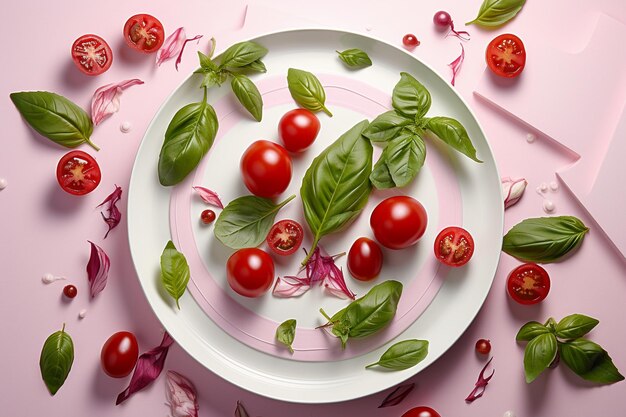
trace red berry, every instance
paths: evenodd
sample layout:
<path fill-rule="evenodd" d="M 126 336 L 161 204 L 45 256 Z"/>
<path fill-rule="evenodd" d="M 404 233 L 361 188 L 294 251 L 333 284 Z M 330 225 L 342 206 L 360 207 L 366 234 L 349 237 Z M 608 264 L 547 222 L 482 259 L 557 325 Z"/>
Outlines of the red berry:
<path fill-rule="evenodd" d="M 73 285 L 69 284 L 71 285 L 66 285 L 63 290 L 63 294 L 68 298 L 72 299 L 76 297 L 77 293 L 77 288 Z"/>
<path fill-rule="evenodd" d="M 484 355 L 488 354 L 491 350 L 491 347 L 490 340 L 483 339 L 479 339 L 476 343 L 475 347 L 477 352 Z"/>
<path fill-rule="evenodd" d="M 412 34 L 408 34 L 403 37 L 403 43 L 405 47 L 409 48 L 413 48 L 420 45 L 420 43 L 416 36 Z"/>
<path fill-rule="evenodd" d="M 207 209 L 208 210 L 204 210 L 201 214 L 201 219 L 204 224 L 209 224 L 213 222 L 216 218 L 216 214 L 213 210 Z"/>

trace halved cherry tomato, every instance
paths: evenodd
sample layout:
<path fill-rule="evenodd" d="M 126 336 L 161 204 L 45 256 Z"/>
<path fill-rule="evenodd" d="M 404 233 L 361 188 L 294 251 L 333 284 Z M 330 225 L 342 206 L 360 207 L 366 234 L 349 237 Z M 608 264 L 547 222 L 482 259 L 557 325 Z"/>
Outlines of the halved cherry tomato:
<path fill-rule="evenodd" d="M 370 220 L 370 224 L 377 241 L 384 246 L 390 249 L 402 249 L 414 245 L 422 236 L 426 230 L 427 222 L 427 214 L 424 208 L 418 201 L 411 197 L 407 196 L 395 196 L 386 199 L 379 203 L 373 211 Z"/>
<path fill-rule="evenodd" d="M 157 18 L 148 14 L 137 14 L 128 19 L 125 25 L 123 34 L 127 44 L 134 49 L 144 53 L 152 53 L 157 51 L 162 45 L 165 38 L 165 34 L 163 26 Z"/>
<path fill-rule="evenodd" d="M 113 59 L 112 51 L 106 41 L 97 35 L 89 34 L 80 37 L 73 43 L 71 51 L 72 59 L 79 70 L 85 74 L 92 76 L 98 75 L 108 70 L 112 63 Z"/>
<path fill-rule="evenodd" d="M 137 340 L 133 333 L 125 331 L 120 331 L 112 335 L 104 344 L 101 351 L 101 364 L 102 368 L 107 375 L 116 378 L 121 378 L 130 374 L 135 366 L 138 358 L 138 345 Z"/>
<path fill-rule="evenodd" d="M 245 248 L 237 251 L 227 260 L 227 280 L 232 289 L 239 294 L 246 297 L 257 297 L 268 291 L 274 279 L 274 264 L 272 259 L 267 253 L 260 249 L 256 248 Z"/>
<path fill-rule="evenodd" d="M 268 245 L 273 252 L 279 255 L 291 255 L 300 247 L 303 239 L 303 228 L 299 223 L 293 220 L 286 219 L 280 221 L 273 225 L 266 239 Z"/>
<path fill-rule="evenodd" d="M 434 247 L 435 257 L 441 262 L 446 265 L 454 267 L 459 267 L 466 264 L 472 256 L 474 251 L 474 242 L 472 237 L 469 232 L 462 228 L 458 227 L 447 227 L 441 231 L 435 240 Z"/>
<path fill-rule="evenodd" d="M 349 251 L 347 264 L 349 272 L 355 278 L 361 281 L 369 281 L 374 279 L 379 275 L 382 268 L 383 260 L 383 254 L 379 245 L 374 241 L 365 237 L 361 237 L 354 242 Z"/>
<path fill-rule="evenodd" d="M 258 196 L 268 198 L 272 198 L 277 196 L 286 190 L 290 182 L 292 174 L 292 163 L 291 158 L 285 148 L 275 143 L 265 140 L 260 140 L 251 144 L 246 150 L 242 156 L 240 165 L 244 183 L 250 192 Z"/>
<path fill-rule="evenodd" d="M 295 109 L 286 113 L 280 120 L 278 130 L 280 138 L 285 148 L 291 152 L 299 152 L 303 151 L 307 148 L 315 141 L 320 129 L 320 122 L 316 115 L 307 109 Z"/>
<path fill-rule="evenodd" d="M 67 192 L 74 195 L 83 195 L 91 192 L 98 186 L 101 180 L 101 173 L 100 168 L 94 158 L 85 152 L 77 150 L 68 153 L 62 157 L 58 163 L 56 174 L 58 182 L 62 189 Z"/>
<path fill-rule="evenodd" d="M 517 302 L 524 305 L 530 305 L 538 303 L 546 298 L 549 292 L 551 284 L 547 271 L 537 264 L 531 263 L 527 263 L 521 265 L 516 268 L 509 274 L 507 282 L 507 290 L 509 295 Z"/>
<path fill-rule="evenodd" d="M 429 407 L 425 406 L 421 406 L 410 409 L 401 416 L 403 417 L 441 417 L 439 413 L 433 409 Z"/>
<path fill-rule="evenodd" d="M 517 77 L 524 70 L 526 59 L 526 52 L 523 42 L 516 36 L 512 34 L 502 34 L 493 39 L 489 44 L 486 50 L 486 61 L 490 69 L 498 76 L 509 78 Z"/>

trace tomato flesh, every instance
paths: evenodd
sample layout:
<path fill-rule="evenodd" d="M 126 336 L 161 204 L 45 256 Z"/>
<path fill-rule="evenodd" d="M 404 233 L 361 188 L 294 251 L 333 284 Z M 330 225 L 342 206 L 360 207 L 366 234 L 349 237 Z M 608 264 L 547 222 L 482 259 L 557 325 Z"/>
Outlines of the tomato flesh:
<path fill-rule="evenodd" d="M 259 140 L 250 145 L 242 156 L 240 165 L 244 183 L 250 192 L 260 197 L 271 198 L 275 197 L 285 191 L 291 181 L 292 171 L 292 164 L 291 159 L 287 151 L 281 146 L 272 142 L 264 140 Z"/>
<path fill-rule="evenodd" d="M 135 366 L 138 358 L 138 344 L 136 338 L 133 333 L 125 331 L 114 333 L 104 344 L 101 351 L 101 364 L 102 368 L 107 375 L 116 378 L 121 378 L 130 374 Z"/>
<path fill-rule="evenodd" d="M 439 413 L 433 409 L 429 407 L 425 406 L 421 406 L 410 409 L 401 416 L 403 417 L 441 417 Z"/>
<path fill-rule="evenodd" d="M 383 254 L 379 245 L 374 241 L 365 237 L 361 237 L 356 240 L 351 247 L 349 252 L 347 265 L 350 273 L 353 277 L 361 281 L 369 281 L 374 279 L 379 276 L 383 263 Z"/>
<path fill-rule="evenodd" d="M 101 180 L 101 173 L 100 168 L 94 158 L 85 152 L 81 151 L 71 151 L 62 157 L 58 163 L 56 173 L 58 182 L 62 189 L 67 192 L 74 195 L 83 195 L 91 192 L 98 186 Z"/>
<path fill-rule="evenodd" d="M 446 265 L 454 267 L 459 267 L 466 264 L 472 257 L 474 250 L 474 241 L 469 232 L 459 227 L 447 227 L 441 231 L 435 240 L 434 248 L 435 256 L 439 261 Z"/>
<path fill-rule="evenodd" d="M 523 42 L 517 36 L 510 34 L 504 34 L 498 36 L 489 43 L 486 52 L 486 60 L 489 67 L 496 75 L 508 78 L 516 77 L 524 70 L 526 59 L 526 52 Z"/>
<path fill-rule="evenodd" d="M 268 291 L 274 279 L 274 264 L 272 259 L 267 253 L 260 249 L 256 248 L 245 248 L 237 251 L 227 260 L 227 280 L 232 289 L 239 294 L 246 297 L 257 297 Z"/>
<path fill-rule="evenodd" d="M 71 52 L 73 61 L 79 70 L 84 73 L 91 76 L 98 75 L 108 70 L 112 63 L 113 58 L 112 51 L 106 41 L 97 35 L 89 34 L 80 37 L 73 43 Z"/>
<path fill-rule="evenodd" d="M 416 200 L 408 196 L 395 196 L 386 199 L 379 203 L 373 211 L 370 219 L 370 223 L 376 239 L 382 245 L 390 249 L 402 249 L 416 244 L 425 232 L 427 224 L 427 215 L 423 206 Z"/>
<path fill-rule="evenodd" d="M 273 225 L 266 239 L 268 245 L 273 252 L 279 255 L 292 255 L 301 245 L 304 233 L 302 227 L 297 221 L 285 219 L 287 220 L 282 220 Z"/>
<path fill-rule="evenodd" d="M 128 19 L 124 27 L 124 37 L 128 45 L 134 49 L 144 53 L 152 53 L 157 51 L 163 44 L 165 36 L 163 26 L 159 20 L 153 16 L 146 14 L 137 14 Z"/>
<path fill-rule="evenodd" d="M 511 298 L 517 302 L 524 305 L 530 305 L 538 303 L 546 298 L 549 292 L 551 285 L 550 279 L 546 270 L 537 264 L 531 263 L 527 263 L 517 267 L 509 274 L 507 282 L 507 291 Z"/>
<path fill-rule="evenodd" d="M 320 122 L 316 115 L 307 109 L 295 109 L 286 113 L 280 120 L 278 129 L 279 133 L 279 137 L 286 149 L 291 152 L 302 152 L 314 142 L 320 130 Z"/>

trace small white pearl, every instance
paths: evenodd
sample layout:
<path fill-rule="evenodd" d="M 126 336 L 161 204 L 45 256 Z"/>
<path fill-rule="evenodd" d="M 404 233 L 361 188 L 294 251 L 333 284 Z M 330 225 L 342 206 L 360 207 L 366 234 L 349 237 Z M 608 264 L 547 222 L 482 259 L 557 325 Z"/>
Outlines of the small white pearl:
<path fill-rule="evenodd" d="M 364 29 L 368 32 L 370 32 L 372 29 L 372 27 L 369 27 L 369 26 Z"/>
<path fill-rule="evenodd" d="M 526 140 L 528 143 L 532 143 L 536 140 L 536 136 L 534 134 L 530 133 L 529 132 L 526 136 Z"/>
<path fill-rule="evenodd" d="M 79 313 L 78 315 L 79 319 L 84 319 L 86 315 L 86 310 L 84 309 L 82 309 Z"/>
<path fill-rule="evenodd" d="M 540 191 L 542 192 L 546 192 L 548 189 L 548 184 L 544 182 L 540 184 Z"/>
<path fill-rule="evenodd" d="M 127 133 L 131 130 L 132 126 L 132 124 L 128 121 L 124 121 L 120 126 L 120 128 L 121 132 L 126 133 Z"/>
<path fill-rule="evenodd" d="M 546 213 L 550 213 L 554 211 L 555 210 L 555 206 L 553 202 L 549 200 L 545 200 L 543 203 L 543 208 Z"/>
<path fill-rule="evenodd" d="M 506 411 L 503 415 L 503 417 L 516 417 L 515 413 L 513 411 L 509 410 L 510 411 Z"/>
<path fill-rule="evenodd" d="M 6 188 L 8 184 L 7 180 L 4 178 L 0 178 L 0 190 L 2 190 Z"/>
<path fill-rule="evenodd" d="M 54 281 L 55 281 L 55 277 L 50 273 L 47 273 L 42 276 L 42 282 L 46 284 L 48 284 Z"/>
<path fill-rule="evenodd" d="M 556 181 L 552 181 L 549 186 L 552 191 L 557 191 L 559 187 L 558 183 Z"/>

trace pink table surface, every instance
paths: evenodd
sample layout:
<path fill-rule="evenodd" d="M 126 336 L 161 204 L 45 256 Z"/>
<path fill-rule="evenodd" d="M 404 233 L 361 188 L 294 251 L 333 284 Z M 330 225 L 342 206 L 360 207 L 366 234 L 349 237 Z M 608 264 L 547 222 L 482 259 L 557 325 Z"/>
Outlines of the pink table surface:
<path fill-rule="evenodd" d="M 0 343 L 0 411 L 5 416 L 106 416 L 168 415 L 164 400 L 164 377 L 119 407 L 114 406 L 115 397 L 129 382 L 106 377 L 99 367 L 99 351 L 108 335 L 123 329 L 135 332 L 142 352 L 159 343 L 162 329 L 142 293 L 130 259 L 125 220 L 103 241 L 105 227 L 95 207 L 118 184 L 127 190 L 133 160 L 145 128 L 164 99 L 197 65 L 191 44 L 177 73 L 171 61 L 156 69 L 152 56 L 141 56 L 125 48 L 120 33 L 123 22 L 132 14 L 146 11 L 159 17 L 169 32 L 184 25 L 189 35 L 205 34 L 198 48 L 205 48 L 211 35 L 226 45 L 238 39 L 246 2 L 188 1 L 116 1 L 93 3 L 64 0 L 49 2 L 25 0 L 4 3 L 0 29 L 5 50 L 0 81 L 0 120 L 3 127 L 0 156 L 0 177 L 8 180 L 8 187 L 0 192 L 0 274 L 5 292 L 0 307 L 4 340 Z M 590 336 L 611 353 L 618 368 L 626 373 L 625 333 L 626 265 L 565 188 L 549 195 L 555 203 L 557 214 L 576 215 L 592 228 L 579 252 L 565 262 L 546 266 L 554 281 L 548 300 L 532 308 L 515 305 L 504 292 L 506 275 L 519 262 L 503 254 L 491 292 L 477 318 L 460 339 L 440 360 L 410 380 L 418 386 L 401 406 L 377 409 L 386 392 L 340 404 L 302 405 L 273 401 L 240 389 L 208 371 L 174 344 L 165 366 L 189 377 L 198 389 L 201 416 L 232 416 L 236 401 L 241 399 L 252 416 L 398 416 L 415 405 L 431 405 L 444 416 L 499 416 L 511 409 L 520 417 L 583 415 L 623 416 L 626 409 L 626 382 L 599 387 L 580 380 L 562 366 L 545 374 L 529 386 L 524 381 L 522 364 L 523 348 L 513 340 L 522 323 L 581 312 L 601 320 Z M 472 41 L 465 43 L 466 59 L 456 85 L 475 111 L 487 134 L 503 176 L 526 177 L 530 186 L 521 202 L 506 212 L 505 229 L 525 218 L 543 215 L 542 198 L 533 191 L 540 183 L 554 181 L 554 170 L 567 164 L 572 156 L 540 137 L 533 145 L 526 142 L 527 129 L 473 96 L 472 92 L 484 69 L 484 46 L 496 33 L 513 32 L 532 42 L 547 41 L 567 51 L 577 51 L 589 37 L 599 11 L 626 23 L 626 8 L 622 0 L 578 1 L 557 0 L 549 2 L 529 1 L 520 16 L 500 30 L 488 31 L 471 26 Z M 60 191 L 53 175 L 57 160 L 67 151 L 41 138 L 26 126 L 8 98 L 9 92 L 40 89 L 58 92 L 87 108 L 94 89 L 104 84 L 137 77 L 147 82 L 124 92 L 121 111 L 97 127 L 92 138 L 103 149 L 96 155 L 105 175 L 101 185 L 93 194 L 77 199 Z M 431 19 L 437 9 L 449 10 L 458 25 L 473 18 L 481 1 L 387 1 L 366 7 L 363 1 L 320 1 L 294 6 L 291 1 L 255 1 L 330 26 L 365 32 L 397 44 L 405 33 L 414 32 L 423 43 L 413 53 L 448 78 L 448 64 L 458 55 L 460 47 L 455 38 L 444 38 L 434 30 Z M 77 355 L 69 378 L 54 398 L 49 395 L 39 375 L 38 359 L 43 340 L 65 322 L 74 340 Z M 94 32 L 109 40 L 116 58 L 111 70 L 99 77 L 89 78 L 77 73 L 69 59 L 69 46 L 78 35 Z M 89 255 L 88 239 L 105 247 L 112 261 L 108 287 L 94 300 L 89 300 L 84 269 Z M 482 337 L 491 339 L 496 373 L 483 398 L 468 406 L 464 401 L 485 361 L 474 353 L 474 342 Z M 78 288 L 80 296 L 68 303 L 61 298 L 62 282 L 43 286 L 41 276 L 47 272 L 68 277 Z M 134 124 L 131 132 L 123 135 L 118 128 L 124 120 Z M 610 62 L 611 49 L 623 44 L 617 39 L 615 45 L 607 45 L 607 66 Z M 87 318 L 78 320 L 78 311 L 87 310 Z M 541 66 L 530 57 L 528 65 Z"/>

